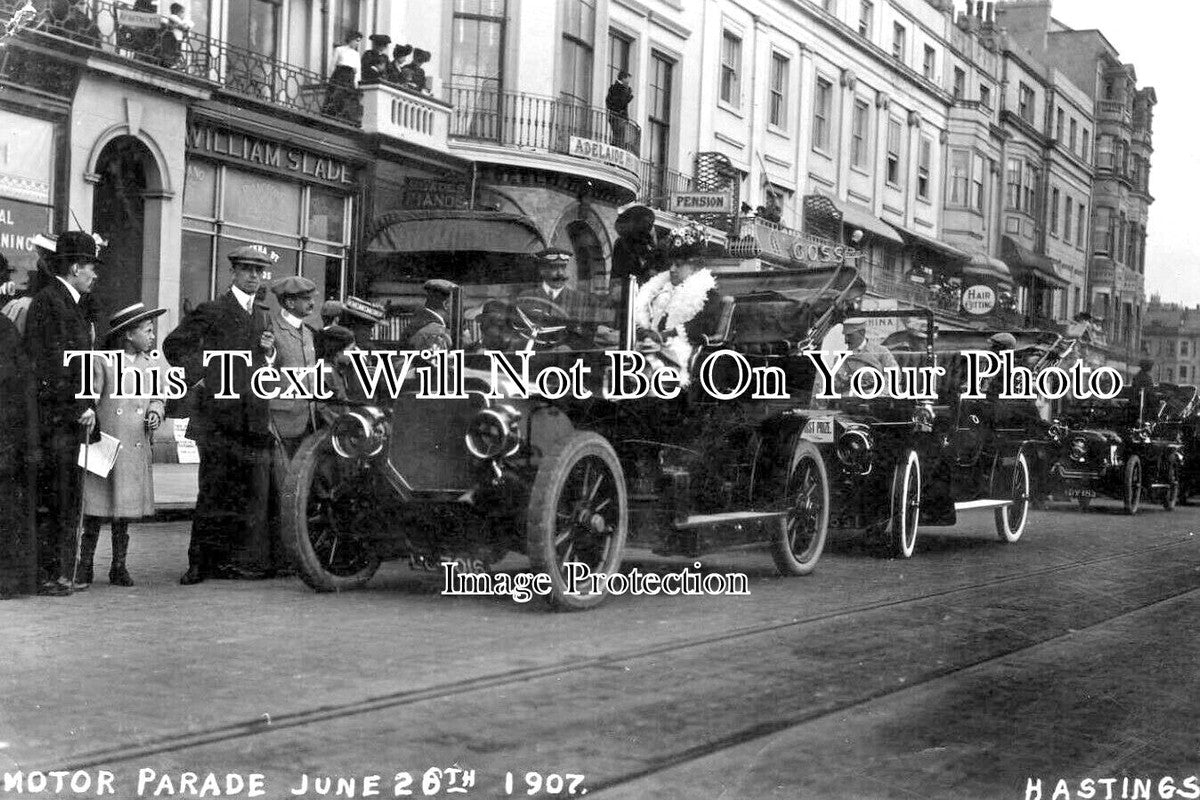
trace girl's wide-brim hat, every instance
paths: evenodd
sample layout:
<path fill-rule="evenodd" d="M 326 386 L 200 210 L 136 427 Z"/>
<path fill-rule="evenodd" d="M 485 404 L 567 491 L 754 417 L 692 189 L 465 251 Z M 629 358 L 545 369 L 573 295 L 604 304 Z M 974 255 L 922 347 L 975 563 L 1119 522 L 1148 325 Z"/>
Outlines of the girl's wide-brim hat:
<path fill-rule="evenodd" d="M 163 308 L 155 309 L 147 309 L 144 303 L 138 302 L 117 312 L 110 317 L 109 328 L 106 339 L 111 341 L 115 336 L 146 320 L 155 318 L 166 313 L 167 309 Z"/>

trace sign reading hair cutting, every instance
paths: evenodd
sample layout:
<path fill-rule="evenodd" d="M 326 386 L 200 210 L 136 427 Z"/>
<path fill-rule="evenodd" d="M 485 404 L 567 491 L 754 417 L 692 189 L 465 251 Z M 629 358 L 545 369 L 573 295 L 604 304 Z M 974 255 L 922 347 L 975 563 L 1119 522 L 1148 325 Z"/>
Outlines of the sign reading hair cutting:
<path fill-rule="evenodd" d="M 996 306 L 996 293 L 991 287 L 981 284 L 970 286 L 963 290 L 962 299 L 962 306 L 967 313 L 974 315 L 983 315 L 992 312 Z"/>

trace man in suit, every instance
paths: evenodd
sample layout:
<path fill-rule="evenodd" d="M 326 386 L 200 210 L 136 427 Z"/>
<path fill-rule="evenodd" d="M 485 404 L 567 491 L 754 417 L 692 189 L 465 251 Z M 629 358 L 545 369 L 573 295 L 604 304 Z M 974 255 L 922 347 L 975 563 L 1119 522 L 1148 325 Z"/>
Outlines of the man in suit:
<path fill-rule="evenodd" d="M 200 456 L 199 489 L 189 548 L 189 566 L 179 583 L 190 586 L 211 577 L 256 578 L 268 576 L 271 558 L 267 521 L 273 445 L 268 403 L 251 392 L 250 381 L 253 370 L 276 361 L 275 338 L 269 328 L 269 309 L 256 299 L 265 275 L 275 261 L 265 247 L 243 246 L 229 253 L 233 284 L 225 294 L 194 309 L 163 342 L 164 355 L 172 365 L 184 367 L 191 390 L 199 393 L 196 412 L 189 422 L 188 436 L 196 441 Z M 222 387 L 220 358 L 203 365 L 205 351 L 248 351 L 251 363 L 233 358 L 230 386 Z M 238 394 L 236 398 L 215 397 L 222 388 Z"/>
<path fill-rule="evenodd" d="M 446 280 L 435 279 L 424 282 L 423 287 L 426 293 L 426 304 L 415 313 L 405 330 L 404 338 L 407 348 L 413 350 L 444 350 L 449 348 L 452 341 L 449 328 L 450 314 L 449 304 L 453 293 L 457 288 L 456 284 Z"/>
<path fill-rule="evenodd" d="M 600 308 L 595 299 L 588 294 L 568 287 L 569 276 L 574 272 L 574 256 L 572 252 L 561 248 L 547 248 L 537 254 L 540 285 L 522 292 L 518 301 L 522 298 L 533 298 L 546 302 L 539 304 L 526 304 L 522 310 L 537 324 L 548 327 L 566 326 L 564 333 L 559 336 L 556 344 L 571 350 L 586 350 L 594 346 Z"/>
<path fill-rule="evenodd" d="M 315 367 L 316 351 L 313 331 L 304 320 L 314 312 L 316 284 L 301 276 L 289 276 L 275 281 L 271 288 L 280 303 L 280 312 L 271 316 L 269 329 L 273 335 L 277 356 L 274 366 L 278 369 L 287 368 L 297 369 Z M 269 400 L 271 421 L 289 459 L 293 456 L 305 438 L 315 427 L 313 400 L 303 399 L 276 399 Z M 306 376 L 304 383 L 310 390 L 315 386 L 312 374 Z M 285 378 L 278 387 L 283 391 L 291 385 Z"/>
<path fill-rule="evenodd" d="M 94 401 L 79 398 L 81 369 L 78 359 L 64 366 L 65 352 L 92 350 L 95 332 L 84 301 L 97 281 L 98 245 L 92 234 L 69 230 L 58 237 L 54 256 L 47 262 L 53 276 L 33 299 L 29 307 L 24 338 L 36 380 L 41 454 L 38 484 L 38 503 L 48 511 L 39 525 L 39 565 L 41 572 L 40 595 L 60 596 L 71 593 L 75 555 L 75 542 L 81 509 L 82 477 L 76 459 L 81 440 L 91 435 L 95 425 Z"/>

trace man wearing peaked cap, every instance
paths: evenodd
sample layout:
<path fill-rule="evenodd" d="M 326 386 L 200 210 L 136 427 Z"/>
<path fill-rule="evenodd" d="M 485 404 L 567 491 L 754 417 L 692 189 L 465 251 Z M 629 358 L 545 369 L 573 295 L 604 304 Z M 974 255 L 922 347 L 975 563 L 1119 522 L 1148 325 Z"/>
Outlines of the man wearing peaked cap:
<path fill-rule="evenodd" d="M 844 339 L 851 354 L 837 375 L 839 392 L 844 390 L 855 371 L 864 367 L 870 367 L 881 372 L 886 369 L 897 369 L 898 365 L 892 353 L 881 344 L 868 340 L 866 332 L 868 319 L 863 317 L 853 317 L 845 320 L 842 324 Z"/>
<path fill-rule="evenodd" d="M 313 330 L 305 321 L 315 310 L 314 294 L 318 288 L 314 282 L 302 276 L 288 276 L 275 281 L 270 288 L 280 303 L 280 311 L 271 317 L 269 330 L 273 333 L 277 357 L 274 365 L 277 369 L 288 368 L 296 369 L 315 367 L 316 353 Z M 313 401 L 309 400 L 276 398 L 269 402 L 272 423 L 290 459 L 303 440 L 315 425 Z M 314 387 L 311 372 L 304 382 L 308 387 Z M 289 385 L 285 381 L 280 384 L 281 390 Z"/>
<path fill-rule="evenodd" d="M 452 338 L 450 331 L 450 299 L 458 286 L 452 282 L 440 279 L 433 279 L 425 282 L 423 288 L 426 294 L 426 301 L 424 307 L 417 311 L 407 328 L 403 338 L 408 349 L 418 350 L 427 349 L 447 349 Z"/>
<path fill-rule="evenodd" d="M 994 351 L 998 351 L 1015 350 L 1017 343 L 1015 338 L 1012 334 L 1005 332 L 998 332 L 989 337 L 989 346 Z"/>
<path fill-rule="evenodd" d="M 542 302 L 526 307 L 526 311 L 536 312 L 534 322 L 544 326 L 567 325 L 561 341 L 569 350 L 589 349 L 594 343 L 599 315 L 598 303 L 589 295 L 569 286 L 570 278 L 575 273 L 574 255 L 572 251 L 555 247 L 549 247 L 537 253 L 539 285 L 521 292 L 521 298 L 532 298 Z"/>
<path fill-rule="evenodd" d="M 223 295 L 194 309 L 163 342 L 163 353 L 171 364 L 184 368 L 195 408 L 190 413 L 188 437 L 196 440 L 200 455 L 199 488 L 188 555 L 189 566 L 179 582 L 188 586 L 212 577 L 264 577 L 272 565 L 267 520 L 273 446 L 268 403 L 252 392 L 249 380 L 255 369 L 275 362 L 277 355 L 268 308 L 255 298 L 276 259 L 264 247 L 244 246 L 229 253 L 231 286 Z M 238 398 L 216 398 L 221 386 L 220 358 L 203 363 L 204 353 L 219 350 L 250 351 L 252 364 L 233 359 L 231 389 Z"/>

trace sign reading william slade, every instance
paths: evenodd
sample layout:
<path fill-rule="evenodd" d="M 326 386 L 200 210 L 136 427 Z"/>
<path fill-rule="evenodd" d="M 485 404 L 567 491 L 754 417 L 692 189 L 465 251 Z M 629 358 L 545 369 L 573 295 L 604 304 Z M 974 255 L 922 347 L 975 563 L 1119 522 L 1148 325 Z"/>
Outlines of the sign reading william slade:
<path fill-rule="evenodd" d="M 669 195 L 669 211 L 679 214 L 733 214 L 733 195 L 727 192 L 721 193 L 695 192 L 674 192 Z"/>
<path fill-rule="evenodd" d="M 570 155 L 594 161 L 598 161 L 610 164 L 634 173 L 638 170 L 637 163 L 638 159 L 630 152 L 618 147 L 599 141 L 572 136 L 569 139 L 569 151 Z"/>
<path fill-rule="evenodd" d="M 221 129 L 198 123 L 189 125 L 186 144 L 189 152 L 229 162 L 255 166 L 283 175 L 345 188 L 354 187 L 357 183 L 356 171 L 351 165 L 334 157 L 291 145 L 239 132 Z"/>

